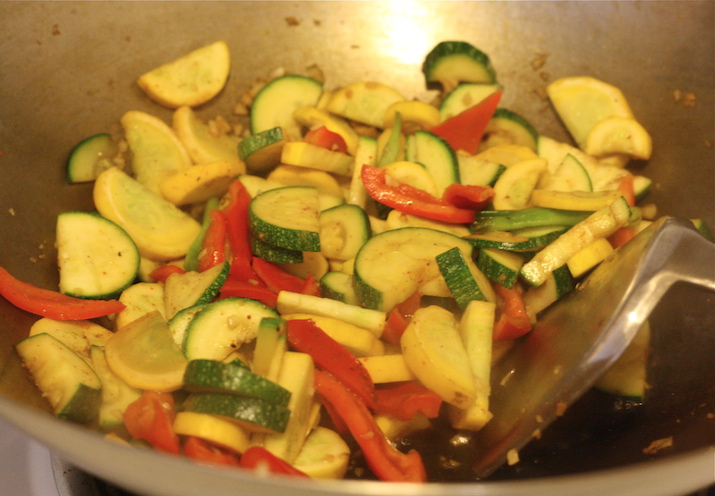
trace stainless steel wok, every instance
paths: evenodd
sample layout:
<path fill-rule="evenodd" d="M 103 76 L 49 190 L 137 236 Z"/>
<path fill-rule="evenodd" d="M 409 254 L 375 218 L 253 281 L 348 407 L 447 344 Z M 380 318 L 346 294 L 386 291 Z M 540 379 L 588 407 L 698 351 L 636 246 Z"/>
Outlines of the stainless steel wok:
<path fill-rule="evenodd" d="M 253 80 L 279 67 L 299 74 L 315 63 L 325 72 L 329 88 L 364 79 L 388 83 L 410 97 L 429 99 L 419 67 L 425 54 L 440 40 L 467 40 L 489 54 L 506 92 L 501 104 L 524 115 L 542 133 L 564 141 L 569 137 L 539 90 L 550 78 L 589 74 L 622 88 L 638 118 L 653 135 L 655 152 L 648 164 L 635 164 L 633 169 L 655 180 L 647 201 L 657 204 L 661 213 L 715 222 L 715 58 L 715 4 L 711 2 L 431 2 L 363 2 L 0 2 L 0 264 L 18 277 L 43 287 L 57 288 L 53 243 L 56 215 L 64 210 L 91 210 L 91 185 L 66 185 L 64 167 L 70 149 L 83 138 L 99 132 L 117 130 L 119 117 L 128 109 L 145 110 L 168 120 L 170 113 L 148 100 L 134 83 L 137 75 L 211 41 L 226 39 L 232 51 L 232 74 L 223 94 L 199 110 L 204 117 L 231 116 L 234 105 Z M 108 443 L 89 430 L 54 419 L 20 365 L 12 347 L 25 336 L 35 318 L 0 300 L 0 414 L 82 469 L 134 491 L 152 495 L 321 494 L 529 494 L 578 494 L 681 495 L 715 482 L 715 312 L 709 295 L 685 286 L 674 287 L 651 316 L 654 338 L 649 379 L 652 388 L 644 406 L 632 409 L 595 392 L 589 393 L 521 454 L 521 463 L 497 471 L 489 481 L 409 486 L 363 481 L 301 483 L 194 465 L 186 461 Z M 652 440 L 673 436 L 674 445 L 653 455 L 642 453 Z M 438 452 L 447 440 L 438 433 L 415 440 Z M 436 456 L 429 461 L 437 478 L 449 478 Z"/>

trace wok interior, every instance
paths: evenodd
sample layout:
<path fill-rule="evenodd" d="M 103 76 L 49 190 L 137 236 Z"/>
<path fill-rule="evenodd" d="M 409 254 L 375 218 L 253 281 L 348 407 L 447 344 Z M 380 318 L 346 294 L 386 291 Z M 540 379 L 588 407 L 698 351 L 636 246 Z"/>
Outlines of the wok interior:
<path fill-rule="evenodd" d="M 143 110 L 168 120 L 171 113 L 148 100 L 133 82 L 139 74 L 213 40 L 226 39 L 232 51 L 232 73 L 223 94 L 198 110 L 206 119 L 220 114 L 236 121 L 231 110 L 252 81 L 279 67 L 301 74 L 314 63 L 324 71 L 328 89 L 359 80 L 382 81 L 408 96 L 430 101 L 419 67 L 424 56 L 439 40 L 467 40 L 489 54 L 505 93 L 502 105 L 525 116 L 543 134 L 568 142 L 568 136 L 539 90 L 550 79 L 573 75 L 592 75 L 622 88 L 636 115 L 653 136 L 655 154 L 647 164 L 634 164 L 633 169 L 655 180 L 647 201 L 657 204 L 661 213 L 703 219 L 715 226 L 715 201 L 713 88 L 715 84 L 713 20 L 715 3 L 706 2 L 137 2 L 13 2 L 0 4 L 0 167 L 1 265 L 19 278 L 52 289 L 58 284 L 53 243 L 56 214 L 66 210 L 92 210 L 91 185 L 67 185 L 63 167 L 70 149 L 83 138 L 104 131 L 118 131 L 118 118 L 127 110 Z M 645 406 L 638 409 L 595 391 L 588 394 L 538 440 L 521 452 L 521 463 L 501 469 L 492 477 L 497 480 L 591 471 L 655 458 L 641 452 L 652 440 L 674 435 L 675 446 L 657 458 L 715 444 L 715 391 L 711 362 L 715 355 L 714 314 L 710 295 L 680 284 L 668 293 L 652 316 L 654 338 L 649 381 L 652 387 Z M 12 408 L 49 409 L 21 367 L 12 347 L 25 336 L 35 318 L 19 311 L 0 298 L 0 396 Z M 448 445 L 446 431 L 435 430 L 413 439 L 414 445 Z M 456 470 L 443 467 L 435 449 L 427 449 L 436 479 L 452 477 Z M 677 92 L 695 94 L 695 106 L 687 106 L 676 99 Z M 468 465 L 468 450 L 454 449 L 453 456 Z"/>

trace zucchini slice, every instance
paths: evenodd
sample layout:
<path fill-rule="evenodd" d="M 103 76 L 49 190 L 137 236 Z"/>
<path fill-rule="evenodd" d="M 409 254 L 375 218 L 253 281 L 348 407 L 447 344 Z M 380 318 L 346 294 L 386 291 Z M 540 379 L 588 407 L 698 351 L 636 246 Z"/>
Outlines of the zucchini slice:
<path fill-rule="evenodd" d="M 287 186 L 266 191 L 253 198 L 250 203 L 249 212 L 251 234 L 258 239 L 273 245 L 293 250 L 319 252 L 320 248 L 319 202 L 317 189 L 312 187 L 296 186 Z"/>
<path fill-rule="evenodd" d="M 471 257 L 473 249 L 469 241 L 448 233 L 428 228 L 414 227 L 407 227 L 384 232 L 372 237 L 362 246 L 355 259 L 355 290 L 362 303 L 368 308 L 377 309 L 387 312 L 406 299 L 426 283 L 441 277 L 435 258 L 439 254 L 458 246 L 466 258 Z"/>
<path fill-rule="evenodd" d="M 497 143 L 508 143 L 527 147 L 536 152 L 537 147 L 538 132 L 524 117 L 515 112 L 505 108 L 497 108 L 489 122 L 485 130 L 485 138 L 487 145 Z"/>
<path fill-rule="evenodd" d="M 286 135 L 294 139 L 300 139 L 302 135 L 300 126 L 293 116 L 295 111 L 306 106 L 315 106 L 323 91 L 323 87 L 321 83 L 314 79 L 298 75 L 286 75 L 273 80 L 261 89 L 256 96 L 251 107 L 250 120 L 252 134 L 257 134 L 264 131 L 278 127 L 282 127 Z"/>
<path fill-rule="evenodd" d="M 183 404 L 183 411 L 216 415 L 220 417 L 229 419 L 234 422 L 253 432 L 269 433 L 274 432 L 283 432 L 287 426 L 291 411 L 287 407 L 256 398 L 216 393 L 193 393 L 188 396 Z"/>
<path fill-rule="evenodd" d="M 254 172 L 260 172 L 268 170 L 280 163 L 283 146 L 288 142 L 281 127 L 274 127 L 252 135 L 242 140 L 238 145 L 238 152 L 240 159 L 244 161 L 249 171 Z"/>
<path fill-rule="evenodd" d="M 320 280 L 320 289 L 322 297 L 337 300 L 352 305 L 359 305 L 359 301 L 355 292 L 353 285 L 353 275 L 340 271 L 330 271 L 323 276 Z"/>
<path fill-rule="evenodd" d="M 448 93 L 440 105 L 439 109 L 441 122 L 443 122 L 448 119 L 479 103 L 487 97 L 500 89 L 499 84 L 471 83 L 461 83 L 455 89 Z"/>
<path fill-rule="evenodd" d="M 477 260 L 477 266 L 485 276 L 497 283 L 512 289 L 516 282 L 521 268 L 524 263 L 524 257 L 517 253 L 508 251 L 491 248 L 481 248 Z"/>
<path fill-rule="evenodd" d="M 181 310 L 200 304 L 209 303 L 217 296 L 229 273 L 230 267 L 228 261 L 201 272 L 191 272 L 173 274 L 168 277 L 164 285 L 165 314 L 168 319 L 172 318 Z"/>
<path fill-rule="evenodd" d="M 250 242 L 252 254 L 269 262 L 278 263 L 295 264 L 303 262 L 304 258 L 304 252 L 280 247 L 269 244 L 253 236 L 250 236 Z"/>
<path fill-rule="evenodd" d="M 344 261 L 355 257 L 360 248 L 371 235 L 371 230 L 369 220 L 365 211 L 357 205 L 344 204 L 322 211 L 319 218 L 320 228 L 320 241 L 321 251 L 327 258 L 340 260 Z"/>
<path fill-rule="evenodd" d="M 86 182 L 91 182 L 97 178 L 99 174 L 113 165 L 111 159 L 117 155 L 119 148 L 117 144 L 108 133 L 101 133 L 89 137 L 77 144 L 71 153 L 67 163 L 67 181 L 72 184 Z"/>
<path fill-rule="evenodd" d="M 184 353 L 189 360 L 203 359 L 216 360 L 222 360 L 234 350 L 244 343 L 255 340 L 262 318 L 279 318 L 276 311 L 255 300 L 245 298 L 231 297 L 211 303 L 192 319 L 187 329 L 183 345 Z"/>
<path fill-rule="evenodd" d="M 418 131 L 408 137 L 406 145 L 406 160 L 422 164 L 430 174 L 435 184 L 437 197 L 441 197 L 444 191 L 449 185 L 460 182 L 458 162 L 455 152 L 444 139 L 428 131 Z"/>
<path fill-rule="evenodd" d="M 96 417 L 101 403 L 101 383 L 99 378 L 87 362 L 54 337 L 44 332 L 27 338 L 16 345 L 16 349 L 26 367 L 32 376 L 36 385 L 51 405 L 56 416 L 78 423 L 88 423 Z"/>
<path fill-rule="evenodd" d="M 471 257 L 467 258 L 459 248 L 455 247 L 435 257 L 440 271 L 448 287 L 458 306 L 462 309 L 466 308 L 472 300 L 496 302 L 496 296 L 488 279 L 475 264 Z"/>
<path fill-rule="evenodd" d="M 210 392 L 236 395 L 240 396 L 258 398 L 281 405 L 287 405 L 291 397 L 290 391 L 242 366 L 231 363 L 224 363 L 220 361 L 204 359 L 195 359 L 188 362 L 184 376 L 184 383 L 183 388 L 190 392 Z"/>
<path fill-rule="evenodd" d="M 60 292 L 77 297 L 99 299 L 113 297 L 131 284 L 137 276 L 140 262 L 139 250 L 134 242 L 124 229 L 112 221 L 93 213 L 77 212 L 66 212 L 58 215 L 56 226 L 56 242 L 60 275 Z"/>
<path fill-rule="evenodd" d="M 433 83 L 440 83 L 445 90 L 449 91 L 457 86 L 461 82 L 487 83 L 492 84 L 496 82 L 496 75 L 489 58 L 484 52 L 464 41 L 445 41 L 436 45 L 426 56 L 422 66 L 422 70 L 427 86 L 431 87 Z"/>

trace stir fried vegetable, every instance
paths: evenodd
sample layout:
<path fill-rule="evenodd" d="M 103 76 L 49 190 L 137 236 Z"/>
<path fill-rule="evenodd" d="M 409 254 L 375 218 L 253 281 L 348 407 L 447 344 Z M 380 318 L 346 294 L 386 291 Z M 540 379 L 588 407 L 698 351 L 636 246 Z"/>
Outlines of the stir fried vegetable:
<path fill-rule="evenodd" d="M 553 82 L 546 89 L 561 119 L 573 134 L 576 146 L 543 136 L 519 114 L 499 106 L 503 92 L 488 56 L 466 42 L 443 42 L 426 56 L 423 68 L 427 85 L 439 88 L 438 105 L 408 99 L 393 88 L 377 82 L 359 82 L 329 91 L 318 81 L 299 75 L 278 76 L 255 95 L 246 136 L 235 136 L 228 126 L 208 126 L 191 108 L 219 95 L 228 75 L 228 46 L 218 42 L 139 77 L 139 84 L 152 100 L 175 110 L 173 128 L 152 115 L 131 111 L 121 118 L 130 152 L 129 168 L 121 171 L 108 156 L 122 149 L 104 133 L 81 142 L 73 152 L 67 177 L 95 182 L 96 215 L 64 217 L 62 231 L 70 239 L 87 223 L 106 226 L 90 254 L 77 243 L 58 243 L 58 255 L 65 268 L 91 257 L 90 271 L 61 271 L 59 293 L 20 282 L 0 267 L 0 294 L 17 307 L 45 318 L 34 334 L 16 346 L 19 354 L 59 416 L 90 425 L 101 411 L 113 419 L 100 425 L 163 451 L 199 461 L 297 477 L 343 477 L 358 451 L 376 478 L 386 481 L 424 482 L 431 479 L 420 452 L 398 449 L 399 441 L 441 417 L 457 430 L 479 430 L 489 419 L 489 390 L 492 347 L 527 335 L 543 310 L 573 289 L 577 281 L 647 224 L 636 204 L 650 181 L 625 169 L 628 159 L 648 159 L 651 141 L 617 88 L 592 78 L 570 77 Z M 120 276 L 137 282 L 111 281 L 112 294 L 95 289 L 120 241 L 142 256 L 142 264 L 124 262 Z M 115 326 L 99 341 L 89 335 L 87 319 L 111 315 Z M 98 235 L 81 230 L 87 245 Z M 197 67 L 211 76 L 203 79 L 190 68 Z M 69 321 L 61 327 L 49 325 L 54 320 Z"/>

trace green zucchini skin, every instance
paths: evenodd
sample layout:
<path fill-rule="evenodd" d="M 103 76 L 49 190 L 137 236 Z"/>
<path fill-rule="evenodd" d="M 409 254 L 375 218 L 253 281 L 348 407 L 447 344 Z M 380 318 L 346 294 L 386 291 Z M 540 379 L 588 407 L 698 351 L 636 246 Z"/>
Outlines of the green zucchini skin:
<path fill-rule="evenodd" d="M 249 429 L 265 432 L 283 432 L 286 428 L 291 412 L 287 407 L 258 398 L 245 397 L 227 394 L 203 392 L 190 394 L 183 403 L 182 410 L 192 412 L 210 414 L 228 418 L 241 424 L 247 425 Z"/>
<path fill-rule="evenodd" d="M 320 252 L 320 234 L 319 217 L 320 209 L 317 189 L 313 187 L 299 186 L 287 186 L 265 191 L 252 199 L 249 206 L 249 223 L 251 235 L 263 242 L 290 250 Z"/>
<path fill-rule="evenodd" d="M 239 142 L 238 149 L 239 158 L 244 161 L 249 171 L 256 172 L 260 172 L 268 170 L 280 163 L 282 149 L 283 145 L 286 141 L 282 127 L 274 127 L 252 135 Z"/>
<path fill-rule="evenodd" d="M 536 251 L 554 241 L 569 228 L 565 226 L 539 226 L 518 229 L 511 231 L 497 231 L 482 233 L 476 233 L 462 239 L 469 241 L 476 248 L 493 248 L 510 251 L 521 252 L 527 252 Z"/>
<path fill-rule="evenodd" d="M 453 297 L 460 308 L 465 309 L 471 301 L 497 301 L 489 281 L 474 263 L 471 258 L 467 258 L 459 248 L 455 247 L 435 257 L 440 271 Z"/>
<path fill-rule="evenodd" d="M 28 337 L 16 345 L 16 349 L 26 367 L 32 376 L 38 388 L 49 402 L 56 416 L 73 422 L 85 424 L 92 421 L 97 417 L 102 400 L 101 393 L 101 381 L 88 362 L 83 359 L 55 337 L 45 332 Z"/>
<path fill-rule="evenodd" d="M 548 226 L 572 226 L 588 217 L 592 212 L 562 210 L 539 207 L 531 207 L 521 210 L 486 210 L 476 213 L 474 222 L 470 226 L 470 231 L 474 233 L 501 231 L 513 231 L 518 229 Z"/>
<path fill-rule="evenodd" d="M 461 82 L 496 83 L 496 73 L 487 54 L 467 42 L 461 41 L 443 41 L 436 45 L 425 57 L 422 67 L 422 71 L 428 88 L 434 87 L 434 83 L 442 83 L 453 80 L 453 84 Z"/>
<path fill-rule="evenodd" d="M 535 128 L 522 116 L 515 112 L 505 108 L 497 108 L 487 126 L 485 132 L 488 141 L 490 135 L 497 135 L 511 143 L 526 146 L 536 152 L 539 135 Z"/>
<path fill-rule="evenodd" d="M 90 299 L 107 299 L 115 296 L 134 282 L 139 271 L 140 255 L 136 244 L 124 229 L 112 221 L 94 213 L 82 212 L 64 212 L 58 215 L 56 224 L 57 238 L 58 264 L 60 271 L 60 291 L 71 296 Z"/>
<path fill-rule="evenodd" d="M 293 117 L 293 113 L 300 108 L 315 105 L 323 91 L 323 87 L 321 83 L 314 79 L 298 75 L 286 75 L 275 79 L 262 88 L 256 96 L 251 107 L 250 123 L 252 134 L 256 135 L 261 132 L 278 127 L 282 127 L 286 134 L 297 139 L 301 138 L 300 125 Z"/>
<path fill-rule="evenodd" d="M 262 318 L 279 318 L 276 311 L 255 300 L 246 298 L 230 297 L 210 303 L 193 318 L 186 329 L 183 345 L 184 353 L 189 360 L 201 359 L 222 360 L 243 343 L 255 340 Z"/>
<path fill-rule="evenodd" d="M 184 389 L 190 392 L 208 392 L 229 394 L 257 398 L 280 405 L 287 405 L 291 396 L 290 391 L 252 372 L 244 366 L 232 363 L 226 363 L 214 360 L 199 359 L 189 361 L 184 376 Z"/>

